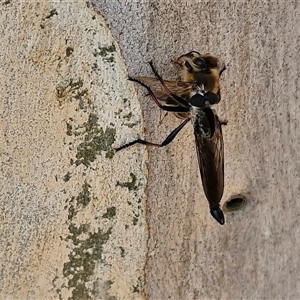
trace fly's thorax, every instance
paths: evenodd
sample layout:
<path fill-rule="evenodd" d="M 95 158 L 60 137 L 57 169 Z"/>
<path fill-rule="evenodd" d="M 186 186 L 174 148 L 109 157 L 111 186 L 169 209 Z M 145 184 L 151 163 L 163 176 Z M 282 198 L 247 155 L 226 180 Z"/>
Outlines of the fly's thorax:
<path fill-rule="evenodd" d="M 204 138 L 210 138 L 214 135 L 215 129 L 215 118 L 214 113 L 212 109 L 208 107 L 202 108 L 197 107 L 193 107 L 193 116 L 192 121 L 194 128 L 195 132 L 199 134 Z"/>
<path fill-rule="evenodd" d="M 193 118 L 199 118 L 200 116 L 200 119 L 203 114 L 203 111 L 204 107 L 191 106 L 191 113 Z"/>
<path fill-rule="evenodd" d="M 218 69 L 203 69 L 205 70 L 201 70 L 189 72 L 184 72 L 183 79 L 184 81 L 198 84 L 199 85 L 204 85 L 206 91 L 209 91 L 217 94 L 219 91 L 219 73 Z"/>

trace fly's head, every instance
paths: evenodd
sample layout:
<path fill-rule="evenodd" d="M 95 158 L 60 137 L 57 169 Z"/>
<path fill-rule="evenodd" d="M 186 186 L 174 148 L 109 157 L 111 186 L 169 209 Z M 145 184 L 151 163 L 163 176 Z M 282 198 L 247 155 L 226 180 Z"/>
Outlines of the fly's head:
<path fill-rule="evenodd" d="M 212 73 L 214 69 L 218 71 L 219 67 L 219 59 L 215 56 L 208 53 L 206 54 L 201 54 L 197 52 L 193 51 L 179 57 L 176 62 L 181 66 L 183 74 L 184 81 L 191 82 L 199 82 L 201 79 L 201 75 L 208 74 Z"/>
<path fill-rule="evenodd" d="M 201 54 L 195 51 L 193 51 L 179 57 L 177 60 L 177 64 L 181 67 L 182 71 L 182 81 L 200 84 L 202 84 L 205 86 L 206 90 L 217 94 L 219 93 L 219 83 L 220 71 L 221 67 L 219 61 L 217 57 L 209 53 L 205 54 Z"/>

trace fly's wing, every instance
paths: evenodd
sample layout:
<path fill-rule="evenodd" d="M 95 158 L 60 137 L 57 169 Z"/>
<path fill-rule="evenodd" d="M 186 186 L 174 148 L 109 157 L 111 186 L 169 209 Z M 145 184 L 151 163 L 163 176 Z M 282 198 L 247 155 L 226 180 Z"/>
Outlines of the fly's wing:
<path fill-rule="evenodd" d="M 147 77 L 139 77 L 135 78 L 137 79 L 145 84 L 150 87 L 154 94 L 160 101 L 164 102 L 169 105 L 178 105 L 178 104 L 170 95 L 167 90 L 163 87 L 161 83 L 157 78 Z M 164 80 L 164 82 L 168 89 L 174 94 L 180 97 L 181 97 L 187 101 L 190 99 L 190 96 L 193 91 L 193 87 L 191 83 L 189 83 L 181 81 L 176 81 Z"/>
<path fill-rule="evenodd" d="M 196 117 L 194 121 L 194 129 L 198 159 L 203 188 L 210 207 L 211 213 L 216 220 L 221 224 L 225 224 L 223 213 L 219 207 L 219 204 L 223 194 L 224 186 L 224 154 L 222 133 L 221 124 L 215 112 L 209 108 L 203 109 L 202 117 Z"/>

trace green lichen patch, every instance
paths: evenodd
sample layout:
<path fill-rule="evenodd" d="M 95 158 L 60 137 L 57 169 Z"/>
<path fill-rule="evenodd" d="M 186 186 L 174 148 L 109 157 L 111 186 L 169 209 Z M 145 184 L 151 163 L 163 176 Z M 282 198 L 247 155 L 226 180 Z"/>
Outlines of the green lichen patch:
<path fill-rule="evenodd" d="M 116 213 L 116 207 L 109 207 L 111 208 L 107 208 L 107 212 L 105 214 L 104 213 L 102 217 L 104 218 L 111 219 L 115 217 Z"/>
<path fill-rule="evenodd" d="M 50 14 L 46 16 L 45 19 L 49 19 L 55 15 L 58 15 L 58 13 L 56 9 L 52 9 L 49 13 Z"/>
<path fill-rule="evenodd" d="M 67 47 L 66 50 L 66 55 L 67 57 L 72 56 L 70 55 L 74 52 L 74 48 L 70 47 Z"/>
<path fill-rule="evenodd" d="M 77 204 L 77 206 L 82 206 L 80 207 L 84 208 L 90 203 L 91 199 L 91 194 L 89 190 L 92 187 L 87 183 L 85 182 L 83 185 L 83 189 L 76 198 Z"/>
<path fill-rule="evenodd" d="M 129 113 L 123 116 L 123 118 L 124 118 L 128 120 L 130 120 L 132 116 L 132 112 L 129 112 Z"/>
<path fill-rule="evenodd" d="M 88 95 L 88 91 L 89 90 L 85 89 L 81 91 L 78 91 L 76 95 L 74 97 L 75 99 L 79 99 L 79 100 L 84 98 L 84 97 Z M 80 103 L 79 106 L 79 108 L 83 109 L 86 108 L 82 106 L 82 103 Z"/>
<path fill-rule="evenodd" d="M 122 182 L 117 181 L 116 186 L 119 186 L 128 188 L 129 191 L 134 191 L 138 190 L 139 185 L 137 184 L 137 180 L 136 176 L 132 173 L 130 173 L 130 176 L 132 180 L 130 182 L 126 182 L 120 183 Z"/>
<path fill-rule="evenodd" d="M 72 220 L 76 215 L 78 211 L 75 206 L 74 203 L 75 197 L 71 197 L 70 201 L 69 202 L 69 206 L 66 206 L 63 208 L 68 209 L 68 220 Z"/>
<path fill-rule="evenodd" d="M 108 158 L 112 158 L 114 154 L 114 151 L 111 146 L 114 143 L 115 139 L 116 130 L 113 128 L 107 128 L 104 132 L 101 127 L 98 132 L 91 136 L 88 133 L 87 139 L 78 146 L 75 164 L 77 165 L 84 164 L 85 166 L 89 166 L 91 162 L 95 161 L 97 155 L 101 154 L 102 151 L 107 151 L 106 156 Z"/>
<path fill-rule="evenodd" d="M 73 78 L 69 78 L 64 80 L 57 84 L 56 89 L 56 95 L 58 99 L 67 97 L 68 96 L 72 98 L 73 96 L 75 99 L 79 99 L 87 95 L 87 89 L 82 89 L 83 87 L 83 81 L 81 78 L 77 79 Z"/>
<path fill-rule="evenodd" d="M 109 46 L 98 46 L 97 50 L 96 48 L 93 54 L 95 57 L 100 56 L 101 56 L 103 60 L 109 63 L 111 63 L 115 62 L 114 52 L 116 52 L 116 48 L 114 44 L 113 44 Z"/>
<path fill-rule="evenodd" d="M 140 293 L 143 289 L 143 284 L 144 286 L 143 282 L 143 278 L 140 276 L 139 276 L 137 281 L 138 281 L 136 285 L 134 286 L 133 287 L 133 292 L 136 293 Z"/>
<path fill-rule="evenodd" d="M 89 166 L 91 162 L 95 161 L 97 156 L 101 154 L 102 150 L 106 152 L 106 158 L 113 158 L 115 150 L 111 147 L 115 140 L 116 131 L 115 128 L 109 127 L 104 131 L 98 124 L 98 118 L 96 114 L 90 113 L 87 122 L 80 126 L 73 128 L 72 121 L 67 123 L 67 135 L 82 136 L 83 140 L 77 147 L 76 160 L 71 161 L 72 164 Z"/>
<path fill-rule="evenodd" d="M 93 63 L 93 64 L 91 68 L 94 72 L 96 72 L 100 70 L 100 68 L 97 63 Z"/>
<path fill-rule="evenodd" d="M 70 136 L 72 135 L 73 127 L 71 123 L 67 122 L 66 121 L 67 128 L 66 133 L 69 137 Z M 70 121 L 73 121 L 71 118 Z"/>
<path fill-rule="evenodd" d="M 70 235 L 66 238 L 72 240 L 74 248 L 69 255 L 69 261 L 64 264 L 63 270 L 63 274 L 68 280 L 67 287 L 72 290 L 72 296 L 67 299 L 95 299 L 95 297 L 93 289 L 88 288 L 85 283 L 89 282 L 91 277 L 94 273 L 97 262 L 105 262 L 102 256 L 103 252 L 103 246 L 109 239 L 112 229 L 110 227 L 106 232 L 99 229 L 98 232 L 89 232 L 90 226 L 86 224 L 81 225 L 77 228 L 73 223 L 69 227 Z"/>
<path fill-rule="evenodd" d="M 69 200 L 68 219 L 71 220 L 77 215 L 77 214 L 80 210 L 84 208 L 90 203 L 92 199 L 90 190 L 91 186 L 86 182 L 85 182 L 82 187 L 82 191 L 80 192 L 79 193 L 77 197 L 72 197 L 70 201 Z"/>
<path fill-rule="evenodd" d="M 119 247 L 120 251 L 120 254 L 122 258 L 125 257 L 125 249 L 123 247 Z"/>
<path fill-rule="evenodd" d="M 71 173 L 69 172 L 68 172 L 64 175 L 63 180 L 64 181 L 66 182 L 69 181 L 71 177 Z"/>
<path fill-rule="evenodd" d="M 137 218 L 140 216 L 137 216 L 133 217 L 133 224 L 134 226 L 137 225 L 139 219 Z"/>

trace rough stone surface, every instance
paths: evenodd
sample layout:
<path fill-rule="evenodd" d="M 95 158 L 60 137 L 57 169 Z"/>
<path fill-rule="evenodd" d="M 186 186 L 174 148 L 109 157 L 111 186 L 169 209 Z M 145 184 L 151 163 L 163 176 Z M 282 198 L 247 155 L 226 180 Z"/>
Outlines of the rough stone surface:
<path fill-rule="evenodd" d="M 234 195 L 242 194 L 248 201 L 242 210 L 226 214 L 226 224 L 222 227 L 211 218 L 200 182 L 192 128 L 186 127 L 174 142 L 164 149 L 150 149 L 148 192 L 150 238 L 147 264 L 145 292 L 149 299 L 300 299 L 300 261 L 298 256 L 300 239 L 300 189 L 299 128 L 300 112 L 299 89 L 300 1 L 157 1 L 100 1 L 94 0 L 95 7 L 103 14 L 113 33 L 119 42 L 131 75 L 152 76 L 146 62 L 152 59 L 163 77 L 170 79 L 178 76 L 170 60 L 191 50 L 215 53 L 225 62 L 228 68 L 222 77 L 221 87 L 222 101 L 216 108 L 220 117 L 230 121 L 223 129 L 225 148 L 225 189 L 222 203 Z M 148 140 L 159 142 L 181 122 L 170 114 L 166 117 L 141 91 Z M 137 151 L 143 146 L 135 146 L 130 151 Z"/>
<path fill-rule="evenodd" d="M 0 299 L 142 299 L 143 292 L 147 231 L 145 220 L 146 150 L 142 147 L 119 153 L 114 153 L 113 146 L 119 146 L 134 136 L 142 136 L 141 110 L 133 84 L 127 81 L 127 71 L 116 40 L 112 36 L 101 15 L 97 13 L 88 1 L 68 1 L 18 2 L 6 0 L 0 3 L 1 44 L 0 49 L 0 96 L 1 129 L 0 216 L 1 231 L 0 240 Z"/>

